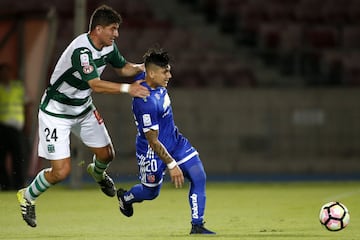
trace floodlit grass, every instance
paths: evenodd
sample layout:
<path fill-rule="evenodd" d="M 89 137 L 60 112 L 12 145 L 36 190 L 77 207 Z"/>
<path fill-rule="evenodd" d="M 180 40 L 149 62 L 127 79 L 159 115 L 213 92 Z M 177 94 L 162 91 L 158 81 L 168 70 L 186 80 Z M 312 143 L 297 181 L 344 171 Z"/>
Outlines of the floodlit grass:
<path fill-rule="evenodd" d="M 360 182 L 323 182 L 309 183 L 208 183 L 206 218 L 206 227 L 217 232 L 217 236 L 190 236 L 190 213 L 187 197 L 187 188 L 175 189 L 166 183 L 160 195 L 156 200 L 134 205 L 134 217 L 126 218 L 119 212 L 117 198 L 109 198 L 104 195 L 96 188 L 86 188 L 82 190 L 70 190 L 63 186 L 55 186 L 40 197 L 37 202 L 37 213 L 38 227 L 34 228 L 28 227 L 22 219 L 16 198 L 16 192 L 0 192 L 0 239 L 68 239 L 85 240 L 99 239 L 103 240 L 112 239 L 152 239 L 156 240 L 181 239 L 221 239 L 264 240 L 269 239 L 292 240 L 338 240 L 342 239 L 351 240 L 358 240 L 360 235 Z M 348 207 L 351 217 L 349 227 L 339 232 L 329 232 L 320 225 L 318 218 L 320 207 L 325 203 L 332 200 L 337 200 L 342 202 Z M 129 188 L 131 183 L 126 183 L 123 187 Z"/>

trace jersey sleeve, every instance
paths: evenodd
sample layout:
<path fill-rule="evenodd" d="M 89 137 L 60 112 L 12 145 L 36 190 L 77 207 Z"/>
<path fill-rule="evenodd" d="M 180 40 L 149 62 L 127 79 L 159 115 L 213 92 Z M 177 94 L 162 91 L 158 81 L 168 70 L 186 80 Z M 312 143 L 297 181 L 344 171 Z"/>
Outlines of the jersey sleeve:
<path fill-rule="evenodd" d="M 113 44 L 114 50 L 109 55 L 107 60 L 112 66 L 116 68 L 120 68 L 124 67 L 127 62 L 126 59 L 122 56 L 117 47 L 116 44 Z"/>
<path fill-rule="evenodd" d="M 138 125 L 138 128 L 141 132 L 141 130 L 145 133 L 150 130 L 158 130 L 159 128 L 158 120 L 157 107 L 156 101 L 154 101 L 150 98 L 143 99 L 141 98 L 134 98 L 133 105 L 133 109 L 136 120 Z"/>
<path fill-rule="evenodd" d="M 81 79 L 87 81 L 99 77 L 98 71 L 93 59 L 92 60 L 92 55 L 90 50 L 86 48 L 79 48 L 74 51 L 71 59 L 72 63 L 72 67 L 81 75 Z"/>

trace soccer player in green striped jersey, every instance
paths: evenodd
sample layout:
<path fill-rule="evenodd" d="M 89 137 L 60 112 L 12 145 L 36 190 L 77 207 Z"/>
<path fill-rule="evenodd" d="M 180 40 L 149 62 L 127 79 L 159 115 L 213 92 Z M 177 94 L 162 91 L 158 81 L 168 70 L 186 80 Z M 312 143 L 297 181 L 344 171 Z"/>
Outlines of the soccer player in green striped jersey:
<path fill-rule="evenodd" d="M 70 174 L 71 168 L 70 143 L 70 132 L 74 133 L 93 153 L 93 162 L 86 167 L 88 172 L 100 186 L 102 191 L 107 195 L 111 197 L 115 196 L 116 190 L 113 181 L 105 171 L 114 157 L 114 149 L 103 120 L 93 103 L 91 95 L 92 92 L 111 94 L 126 93 L 134 97 L 145 97 L 149 95 L 149 91 L 138 82 L 130 84 L 112 82 L 101 79 L 100 76 L 106 65 L 111 65 L 120 76 L 133 76 L 144 71 L 144 65 L 128 62 L 120 53 L 114 41 L 119 35 L 118 30 L 122 20 L 121 16 L 115 10 L 108 6 L 102 5 L 95 10 L 90 18 L 89 32 L 80 35 L 72 41 L 62 54 L 56 65 L 51 77 L 50 82 L 42 97 L 38 114 L 39 138 L 38 153 L 39 157 L 50 161 L 51 167 L 41 170 L 29 186 L 18 191 L 17 195 L 23 218 L 29 226 L 36 227 L 35 200 L 51 186 L 63 180 Z"/>

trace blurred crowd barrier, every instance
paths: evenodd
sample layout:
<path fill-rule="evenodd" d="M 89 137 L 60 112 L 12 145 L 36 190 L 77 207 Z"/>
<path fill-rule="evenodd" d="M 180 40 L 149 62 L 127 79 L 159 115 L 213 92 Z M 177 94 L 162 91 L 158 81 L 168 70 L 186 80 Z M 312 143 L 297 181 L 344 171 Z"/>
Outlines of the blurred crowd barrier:
<path fill-rule="evenodd" d="M 360 136 L 359 114 L 360 97 L 359 90 L 343 89 L 281 90 L 209 90 L 170 89 L 169 91 L 172 102 L 175 120 L 181 132 L 190 139 L 193 144 L 199 151 L 209 176 L 274 176 L 291 175 L 336 177 L 343 176 L 354 176 L 360 172 L 359 151 Z M 136 131 L 131 112 L 131 98 L 123 96 L 96 96 L 97 106 L 102 114 L 113 140 L 117 155 L 116 160 L 111 164 L 110 171 L 116 177 L 129 177 L 136 181 L 137 167 L 135 157 L 135 137 Z M 87 150 L 80 144 L 75 147 L 80 158 L 75 157 L 74 164 L 83 161 L 90 161 L 91 157 L 86 155 Z"/>

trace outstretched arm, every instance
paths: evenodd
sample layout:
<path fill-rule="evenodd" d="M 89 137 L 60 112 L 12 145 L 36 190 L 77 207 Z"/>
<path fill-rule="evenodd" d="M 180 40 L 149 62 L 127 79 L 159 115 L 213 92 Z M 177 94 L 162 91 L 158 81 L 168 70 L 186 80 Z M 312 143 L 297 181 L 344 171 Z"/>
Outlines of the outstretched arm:
<path fill-rule="evenodd" d="M 115 72 L 116 71 L 118 75 L 125 77 L 130 77 L 145 71 L 145 68 L 143 63 L 141 64 L 137 64 L 129 62 L 128 62 L 121 68 L 115 68 Z"/>
<path fill-rule="evenodd" d="M 171 178 L 171 180 L 175 185 L 176 188 L 182 187 L 182 186 L 184 182 L 184 177 L 182 172 L 176 162 L 168 152 L 164 145 L 158 140 L 158 131 L 156 130 L 149 130 L 149 131 L 145 133 L 146 138 L 148 141 L 150 146 L 153 150 L 168 167 Z"/>
<path fill-rule="evenodd" d="M 96 79 L 89 80 L 88 83 L 94 92 L 101 93 L 114 94 L 125 93 L 129 93 L 131 96 L 143 98 L 148 96 L 149 92 L 147 88 L 139 84 L 142 81 L 138 81 L 131 84 L 122 83 L 118 83 L 102 80 L 98 78 L 94 78 Z"/>

